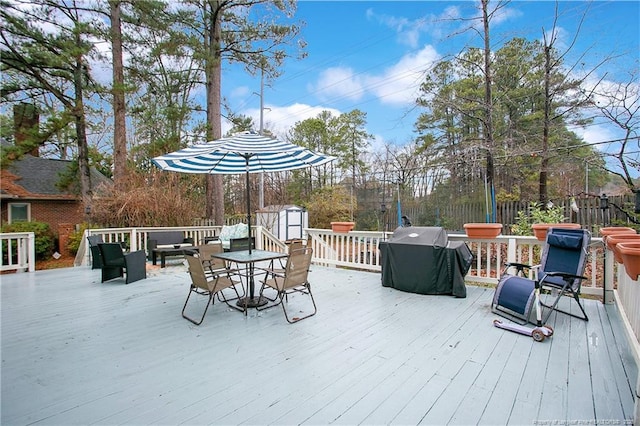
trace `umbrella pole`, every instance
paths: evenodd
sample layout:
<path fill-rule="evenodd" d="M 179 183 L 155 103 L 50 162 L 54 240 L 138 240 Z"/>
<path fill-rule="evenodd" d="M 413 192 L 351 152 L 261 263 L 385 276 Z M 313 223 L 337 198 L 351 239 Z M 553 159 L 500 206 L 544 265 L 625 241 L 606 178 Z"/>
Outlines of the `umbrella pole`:
<path fill-rule="evenodd" d="M 246 193 L 247 215 L 249 255 L 252 251 L 251 226 L 251 214 L 250 191 L 250 185 L 249 162 L 249 156 L 245 157 L 246 163 Z M 254 264 L 250 262 L 249 267 L 250 268 L 249 275 L 249 301 L 253 306 L 254 302 L 255 291 L 254 270 Z M 246 306 L 246 300 L 245 303 Z"/>
<path fill-rule="evenodd" d="M 247 208 L 247 222 L 248 228 L 249 250 L 250 255 L 252 251 L 251 236 L 251 212 L 250 193 L 250 189 L 249 166 L 249 160 L 250 159 L 246 158 L 246 194 L 247 200 L 246 199 Z"/>

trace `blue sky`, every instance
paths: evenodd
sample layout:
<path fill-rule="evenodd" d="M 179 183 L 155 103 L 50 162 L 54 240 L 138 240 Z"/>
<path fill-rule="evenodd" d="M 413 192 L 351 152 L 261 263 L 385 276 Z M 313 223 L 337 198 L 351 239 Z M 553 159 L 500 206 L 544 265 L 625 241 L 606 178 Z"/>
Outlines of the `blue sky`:
<path fill-rule="evenodd" d="M 367 130 L 375 136 L 374 146 L 389 143 L 402 145 L 414 138 L 413 125 L 418 114 L 413 105 L 423 75 L 433 62 L 456 54 L 468 46 L 481 47 L 483 42 L 478 33 L 468 29 L 472 24 L 471 18 L 479 16 L 479 1 L 299 1 L 296 18 L 306 22 L 301 34 L 307 43 L 308 57 L 302 60 L 288 59 L 281 77 L 264 87 L 264 119 L 265 127 L 281 134 L 298 121 L 317 116 L 324 109 L 337 114 L 358 108 L 367 114 Z M 592 76 L 593 80 L 604 77 L 606 81 L 628 80 L 628 73 L 638 67 L 640 44 L 640 1 L 559 1 L 513 1 L 503 8 L 492 24 L 492 49 L 498 49 L 511 38 L 542 39 L 543 31 L 551 32 L 557 5 L 560 47 L 569 45 L 583 19 L 576 43 L 567 56 L 566 64 L 582 63 L 574 72 L 592 69 L 606 57 L 616 56 Z M 223 74 L 222 92 L 235 111 L 252 117 L 259 124 L 260 79 L 228 67 Z M 577 132 L 590 143 L 616 138 L 618 133 L 605 126 L 594 125 Z"/>

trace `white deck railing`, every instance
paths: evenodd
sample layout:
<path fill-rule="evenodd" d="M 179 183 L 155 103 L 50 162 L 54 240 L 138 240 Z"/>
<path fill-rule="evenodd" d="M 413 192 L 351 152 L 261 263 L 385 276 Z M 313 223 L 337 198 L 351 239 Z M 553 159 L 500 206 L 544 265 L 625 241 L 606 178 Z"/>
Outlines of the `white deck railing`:
<path fill-rule="evenodd" d="M 617 267 L 617 288 L 615 292 L 615 299 L 618 306 L 624 313 L 623 317 L 626 321 L 625 325 L 628 329 L 627 331 L 635 335 L 636 341 L 636 353 L 640 354 L 640 286 L 640 280 L 632 280 L 626 273 L 623 267 Z M 637 360 L 640 366 L 640 355 Z M 639 394 L 640 392 L 640 376 L 639 378 Z"/>
<path fill-rule="evenodd" d="M 219 236 L 222 226 L 190 226 L 188 227 L 154 227 L 87 229 L 82 239 L 74 263 L 75 266 L 87 265 L 90 264 L 87 236 L 92 235 L 101 235 L 104 242 L 120 242 L 130 251 L 142 250 L 147 251 L 148 234 L 152 232 L 167 231 L 179 231 L 183 232 L 185 237 L 193 239 L 195 245 L 203 244 L 206 237 Z M 263 227 L 252 227 L 252 234 L 256 239 L 256 247 L 262 249 L 274 251 L 285 251 L 286 247 L 285 243 L 279 240 L 271 233 Z"/>
<path fill-rule="evenodd" d="M 387 239 L 392 234 L 372 231 L 352 231 L 348 233 L 337 233 L 324 229 L 306 229 L 307 242 L 313 249 L 314 263 L 329 266 L 352 268 L 380 272 L 381 266 L 379 243 Z M 463 241 L 467 243 L 474 257 L 471 269 L 465 278 L 469 282 L 483 284 L 496 284 L 507 262 L 534 264 L 538 262 L 543 243 L 532 236 L 499 236 L 494 239 L 470 239 L 464 234 L 448 234 L 449 241 Z M 616 279 L 615 270 L 620 269 L 613 259 L 612 252 L 606 250 L 601 238 L 592 238 L 589 253 L 589 261 L 584 274 L 589 278 L 582 286 L 583 293 L 602 297 L 608 303 L 612 303 Z M 185 236 L 193 238 L 196 245 L 202 243 L 205 237 L 219 235 L 222 226 L 191 226 L 189 227 L 156 227 L 92 229 L 86 231 L 86 235 L 102 235 L 105 242 L 122 242 L 130 250 L 147 250 L 147 237 L 150 232 L 173 230 L 184 232 Z M 285 244 L 263 227 L 252 227 L 258 248 L 285 251 Z M 75 260 L 75 265 L 87 265 L 90 261 L 86 238 L 82 238 L 81 245 Z"/>
<path fill-rule="evenodd" d="M 0 271 L 13 271 L 22 272 L 27 271 L 31 272 L 35 271 L 35 234 L 32 232 L 25 232 L 23 233 L 4 233 L 0 234 Z"/>
<path fill-rule="evenodd" d="M 507 262 L 515 262 L 527 264 L 536 264 L 539 260 L 541 249 L 544 243 L 531 236 L 500 236 L 494 239 L 470 239 L 464 234 L 448 234 L 449 241 L 463 241 L 467 243 L 474 257 L 471 269 L 465 278 L 467 281 L 482 284 L 496 284 Z M 315 263 L 330 266 L 341 266 L 381 272 L 379 242 L 389 237 L 379 232 L 353 231 L 341 234 L 322 229 L 308 229 L 309 243 L 313 249 Z M 613 258 L 611 253 L 605 250 L 601 238 L 592 238 L 589 253 L 589 262 L 586 270 L 587 282 L 582 285 L 585 294 L 604 296 L 606 284 L 608 302 L 612 302 L 613 274 L 605 274 L 605 256 Z"/>

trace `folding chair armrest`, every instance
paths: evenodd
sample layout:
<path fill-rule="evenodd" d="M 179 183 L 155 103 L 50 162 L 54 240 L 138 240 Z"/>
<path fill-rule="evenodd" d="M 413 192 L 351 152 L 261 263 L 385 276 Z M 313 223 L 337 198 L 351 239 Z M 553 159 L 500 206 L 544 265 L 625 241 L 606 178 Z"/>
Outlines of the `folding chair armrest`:
<path fill-rule="evenodd" d="M 240 284 L 241 282 L 239 275 L 237 271 L 221 270 L 215 270 L 209 269 L 206 273 L 207 278 L 210 279 L 226 278 L 235 284 Z"/>
<path fill-rule="evenodd" d="M 217 276 L 226 276 L 230 277 L 235 275 L 239 275 L 239 270 L 237 269 L 215 269 L 210 266 L 203 265 L 208 276 L 209 275 L 214 277 Z"/>
<path fill-rule="evenodd" d="M 516 268 L 516 275 L 519 274 L 524 274 L 524 270 L 533 268 L 533 266 L 526 264 L 519 263 L 513 262 L 509 262 L 504 264 L 503 274 L 505 274 L 508 269 L 512 267 Z"/>
<path fill-rule="evenodd" d="M 553 276 L 551 277 L 558 276 L 567 279 L 576 279 L 585 280 L 588 278 L 586 277 L 581 275 L 577 275 L 563 272 L 546 272 L 544 277 L 549 276 Z M 544 279 L 540 281 L 544 281 Z"/>
<path fill-rule="evenodd" d="M 280 269 L 261 268 L 264 272 L 265 271 L 267 276 L 270 275 L 281 278 L 285 278 L 285 275 L 284 270 Z"/>

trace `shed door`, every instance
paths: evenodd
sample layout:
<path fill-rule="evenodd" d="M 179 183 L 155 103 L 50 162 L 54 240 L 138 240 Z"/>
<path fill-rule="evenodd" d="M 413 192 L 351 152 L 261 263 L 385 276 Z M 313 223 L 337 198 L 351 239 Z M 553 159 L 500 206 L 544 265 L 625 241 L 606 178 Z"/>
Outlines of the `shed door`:
<path fill-rule="evenodd" d="M 296 209 L 294 210 L 286 210 L 286 214 L 285 223 L 286 229 L 284 237 L 285 237 L 285 240 L 296 239 L 302 238 L 303 222 L 303 217 L 304 211 Z"/>

